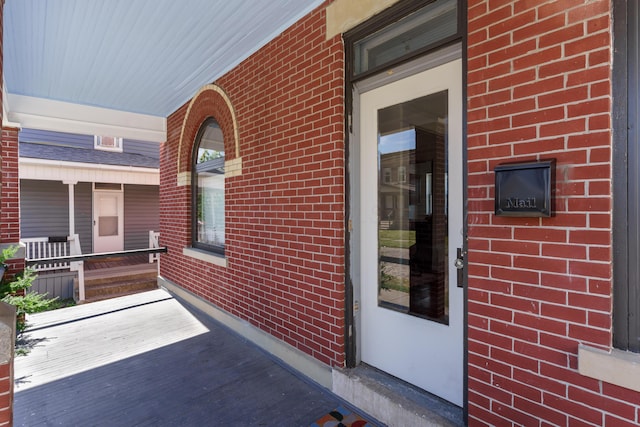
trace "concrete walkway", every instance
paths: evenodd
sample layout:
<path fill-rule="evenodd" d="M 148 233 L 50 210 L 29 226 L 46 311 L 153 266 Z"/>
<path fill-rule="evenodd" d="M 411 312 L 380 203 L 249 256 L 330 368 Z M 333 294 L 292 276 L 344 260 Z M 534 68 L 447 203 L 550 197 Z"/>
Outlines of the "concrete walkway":
<path fill-rule="evenodd" d="M 197 310 L 182 303 L 163 290 L 149 292 L 28 316 L 29 329 L 25 336 L 25 345 L 31 348 L 28 355 L 16 357 L 15 369 L 14 426 L 62 425 L 67 426 L 307 426 L 328 412 L 340 406 L 348 407 L 343 401 L 325 389 L 300 377 L 281 365 L 263 351 Z"/>

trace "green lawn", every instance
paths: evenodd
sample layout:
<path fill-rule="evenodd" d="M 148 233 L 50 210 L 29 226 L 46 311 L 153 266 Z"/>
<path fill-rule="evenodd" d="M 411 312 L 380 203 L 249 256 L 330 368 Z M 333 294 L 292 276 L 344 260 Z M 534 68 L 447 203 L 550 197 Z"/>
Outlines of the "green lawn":
<path fill-rule="evenodd" d="M 409 230 L 379 230 L 379 245 L 381 246 L 397 248 L 408 248 L 415 244 L 415 231 Z"/>

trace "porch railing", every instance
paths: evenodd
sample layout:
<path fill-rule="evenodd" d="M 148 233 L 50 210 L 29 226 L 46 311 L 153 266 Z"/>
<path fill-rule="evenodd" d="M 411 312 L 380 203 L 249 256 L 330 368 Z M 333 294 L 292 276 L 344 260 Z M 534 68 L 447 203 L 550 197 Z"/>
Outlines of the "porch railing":
<path fill-rule="evenodd" d="M 38 271 L 47 271 L 68 269 L 77 272 L 78 280 L 78 300 L 84 302 L 85 298 L 84 260 L 124 255 L 148 254 L 150 263 L 159 260 L 160 252 L 166 252 L 166 248 L 159 246 L 159 232 L 149 231 L 149 248 L 136 250 L 102 253 L 82 254 L 79 238 L 77 234 L 69 236 L 31 238 L 21 239 L 26 249 L 25 263 Z"/>
<path fill-rule="evenodd" d="M 21 240 L 25 247 L 25 263 L 37 272 L 64 270 L 76 271 L 78 276 L 79 296 L 79 300 L 84 300 L 84 266 L 82 260 L 70 260 L 69 257 L 77 256 L 82 254 L 79 238 L 77 234 L 70 236 L 61 236 L 30 238 L 25 238 Z"/>
<path fill-rule="evenodd" d="M 160 234 L 160 232 L 156 232 L 150 229 L 149 234 L 149 248 L 160 248 L 159 240 Z M 153 263 L 154 261 L 158 261 L 159 263 L 160 257 L 160 253 L 150 253 L 149 256 L 149 263 Z"/>
<path fill-rule="evenodd" d="M 71 236 L 53 236 L 49 237 L 25 238 L 21 240 L 25 247 L 25 258 L 28 260 L 36 260 L 48 258 L 57 258 L 63 256 L 71 255 L 70 246 Z M 37 271 L 43 271 L 62 270 L 70 268 L 70 262 L 48 262 L 50 263 L 35 264 L 32 268 Z"/>

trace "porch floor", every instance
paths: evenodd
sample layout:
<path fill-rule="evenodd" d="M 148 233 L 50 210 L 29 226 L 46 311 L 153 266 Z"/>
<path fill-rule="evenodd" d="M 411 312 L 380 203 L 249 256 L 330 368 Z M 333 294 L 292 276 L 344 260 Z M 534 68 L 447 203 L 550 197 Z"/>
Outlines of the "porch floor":
<path fill-rule="evenodd" d="M 339 406 L 349 407 L 343 400 L 321 387 L 298 376 L 263 351 L 201 312 L 163 290 L 152 291 L 28 316 L 29 328 L 24 337 L 29 354 L 15 358 L 14 426 L 63 425 L 122 426 L 126 425 L 181 426 L 225 425 L 260 426 L 282 425 L 291 426 L 307 426 L 323 415 Z"/>

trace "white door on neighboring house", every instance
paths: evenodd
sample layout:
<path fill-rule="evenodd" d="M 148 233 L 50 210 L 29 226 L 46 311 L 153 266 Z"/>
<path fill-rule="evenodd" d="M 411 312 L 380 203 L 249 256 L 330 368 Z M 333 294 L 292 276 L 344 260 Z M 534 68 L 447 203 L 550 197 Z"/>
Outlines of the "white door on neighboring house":
<path fill-rule="evenodd" d="M 361 357 L 362 361 L 460 406 L 463 404 L 464 317 L 462 283 L 458 287 L 457 248 L 462 248 L 463 239 L 462 60 L 455 60 L 360 94 L 360 137 L 361 277 Z"/>
<path fill-rule="evenodd" d="M 102 190 L 94 189 L 93 196 L 93 243 L 95 253 L 122 251 L 124 248 L 124 197 L 121 185 L 117 184 L 118 190 Z M 103 184 L 103 186 L 107 186 L 116 187 L 110 184 Z"/>

